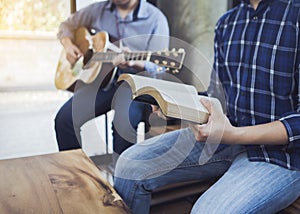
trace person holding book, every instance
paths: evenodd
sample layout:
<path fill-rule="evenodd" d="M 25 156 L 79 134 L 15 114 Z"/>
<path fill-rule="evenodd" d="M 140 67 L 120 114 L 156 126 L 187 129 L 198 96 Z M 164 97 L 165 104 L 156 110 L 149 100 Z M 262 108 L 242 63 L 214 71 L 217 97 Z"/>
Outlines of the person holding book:
<path fill-rule="evenodd" d="M 59 28 L 58 36 L 67 54 L 68 61 L 72 64 L 78 60 L 83 54 L 80 50 L 74 43 L 74 31 L 80 27 L 84 27 L 94 33 L 102 31 L 106 31 L 110 37 L 120 42 L 126 51 L 158 51 L 169 48 L 169 29 L 167 20 L 162 12 L 151 4 L 143 0 L 111 0 L 94 3 L 72 14 L 66 21 L 62 22 Z M 118 84 L 114 81 L 109 87 L 100 88 L 97 79 L 90 84 L 82 84 L 78 81 L 77 88 L 72 98 L 63 105 L 57 114 L 55 120 L 55 128 L 58 145 L 60 151 L 79 148 L 81 147 L 80 127 L 86 122 L 96 117 L 104 114 L 112 109 L 112 100 L 118 88 Z M 135 102 L 129 103 L 130 97 L 126 100 L 117 100 L 114 107 L 115 112 L 113 126 L 113 149 L 115 153 L 119 154 L 135 142 L 136 138 L 136 130 L 139 122 L 146 121 L 151 111 L 151 106 L 141 103 Z M 150 74 L 157 71 L 158 66 L 153 63 L 145 61 L 121 61 L 118 59 L 114 62 L 118 67 L 116 78 L 121 73 L 135 73 L 146 70 Z M 123 108 L 124 104 L 123 102 L 131 106 L 128 108 Z M 124 94 L 128 93 L 124 90 Z"/>
<path fill-rule="evenodd" d="M 209 114 L 208 123 L 197 125 L 193 124 L 188 128 L 164 134 L 135 145 L 124 152 L 120 157 L 116 165 L 114 184 L 115 188 L 134 213 L 149 213 L 152 190 L 165 185 L 180 182 L 195 180 L 201 181 L 213 178 L 219 178 L 217 182 L 198 198 L 190 213 L 276 213 L 293 203 L 300 195 L 300 77 L 299 73 L 300 63 L 300 33 L 299 29 L 300 1 L 296 0 L 275 1 L 271 0 L 241 0 L 240 4 L 233 8 L 220 18 L 215 28 L 214 59 L 211 82 L 208 94 L 218 94 L 219 88 L 224 90 L 226 105 L 226 113 L 224 114 L 221 104 L 216 98 L 202 98 L 200 102 L 207 108 Z"/>

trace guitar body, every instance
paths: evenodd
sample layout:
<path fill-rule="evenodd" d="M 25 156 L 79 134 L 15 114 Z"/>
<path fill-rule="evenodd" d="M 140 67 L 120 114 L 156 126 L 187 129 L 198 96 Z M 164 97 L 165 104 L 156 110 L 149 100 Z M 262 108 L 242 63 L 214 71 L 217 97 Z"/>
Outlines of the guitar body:
<path fill-rule="evenodd" d="M 101 65 L 104 64 L 100 61 L 90 63 L 87 67 L 83 68 L 87 63 L 92 56 L 94 52 L 107 52 L 107 45 L 109 41 L 109 37 L 107 33 L 103 31 L 96 34 L 92 36 L 85 27 L 81 27 L 76 30 L 75 35 L 74 43 L 80 50 L 84 55 L 73 65 L 67 60 L 66 56 L 66 52 L 63 50 L 61 53 L 57 67 L 55 77 L 55 85 L 57 89 L 68 90 L 73 92 L 76 81 L 80 80 L 85 83 L 88 84 L 94 81 L 98 77 L 100 70 L 102 74 L 102 79 L 105 79 L 105 76 L 110 73 L 113 66 Z M 102 67 L 106 67 L 107 72 L 101 71 Z"/>

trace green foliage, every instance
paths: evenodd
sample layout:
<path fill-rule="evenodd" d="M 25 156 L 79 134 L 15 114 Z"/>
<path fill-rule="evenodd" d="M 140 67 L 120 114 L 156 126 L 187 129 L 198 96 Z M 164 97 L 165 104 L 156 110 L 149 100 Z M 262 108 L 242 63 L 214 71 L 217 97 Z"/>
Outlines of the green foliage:
<path fill-rule="evenodd" d="M 63 21 L 67 17 L 69 13 L 69 9 L 68 4 L 69 0 L 0 0 L 0 30 L 17 30 L 40 31 L 56 31 L 61 21 Z"/>

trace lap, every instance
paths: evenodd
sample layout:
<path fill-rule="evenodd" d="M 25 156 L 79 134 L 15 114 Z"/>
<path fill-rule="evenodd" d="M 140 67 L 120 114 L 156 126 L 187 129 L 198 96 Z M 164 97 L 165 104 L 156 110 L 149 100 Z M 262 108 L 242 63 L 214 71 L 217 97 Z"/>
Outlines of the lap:
<path fill-rule="evenodd" d="M 149 183 L 161 182 L 167 184 L 174 182 L 183 181 L 205 179 L 218 176 L 224 173 L 230 165 L 233 158 L 240 152 L 241 148 L 238 146 L 219 146 L 213 154 L 207 154 L 211 152 L 211 150 L 206 148 L 205 143 L 196 142 L 195 138 L 190 129 L 186 128 L 151 138 L 141 143 L 135 145 L 124 152 L 120 157 L 116 166 L 115 177 L 131 180 L 143 180 Z M 208 158 L 204 163 L 203 161 L 202 156 Z"/>
<path fill-rule="evenodd" d="M 199 198 L 194 207 L 192 213 L 199 213 L 200 210 L 204 210 L 210 213 L 224 213 L 224 211 L 231 213 L 274 213 L 286 207 L 299 197 L 300 193 L 300 171 L 293 171 L 271 164 L 263 162 L 249 162 L 245 152 L 238 156 L 226 173 L 209 189 Z"/>

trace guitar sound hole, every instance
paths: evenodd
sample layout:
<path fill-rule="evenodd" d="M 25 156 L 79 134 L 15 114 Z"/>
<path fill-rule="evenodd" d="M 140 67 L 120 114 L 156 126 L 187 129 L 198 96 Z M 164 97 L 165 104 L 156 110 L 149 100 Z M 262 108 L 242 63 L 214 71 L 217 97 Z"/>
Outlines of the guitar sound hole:
<path fill-rule="evenodd" d="M 93 55 L 93 51 L 94 50 L 90 49 L 84 54 L 83 65 L 86 65 L 92 57 Z"/>

